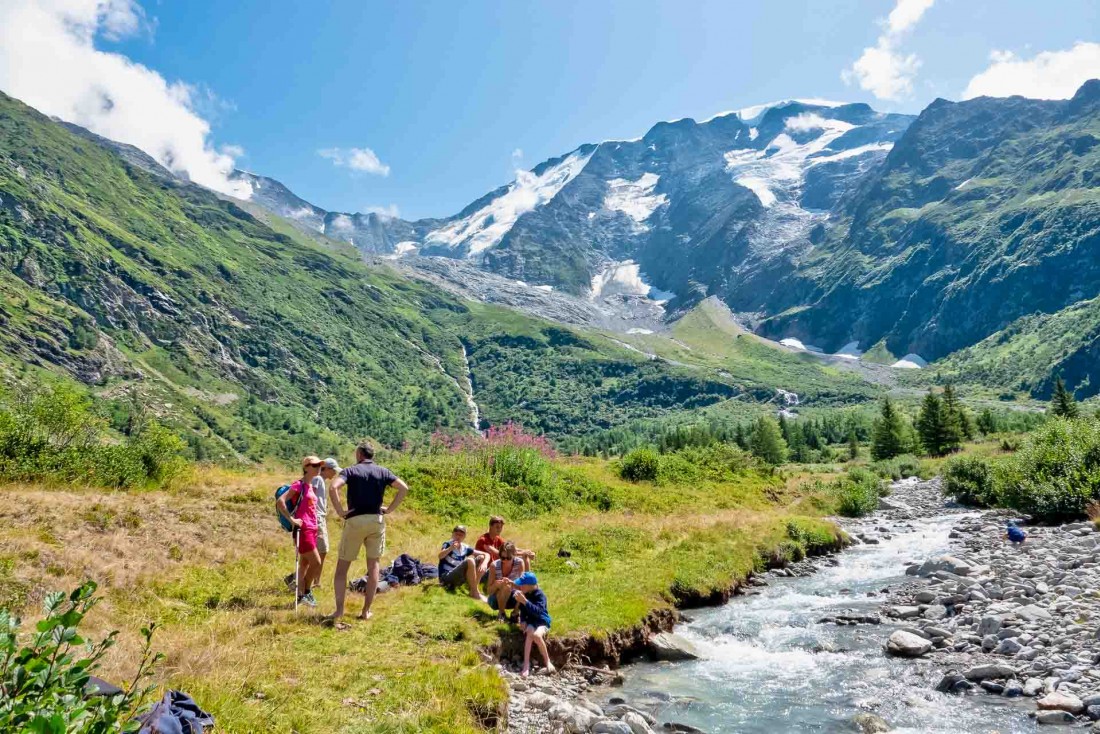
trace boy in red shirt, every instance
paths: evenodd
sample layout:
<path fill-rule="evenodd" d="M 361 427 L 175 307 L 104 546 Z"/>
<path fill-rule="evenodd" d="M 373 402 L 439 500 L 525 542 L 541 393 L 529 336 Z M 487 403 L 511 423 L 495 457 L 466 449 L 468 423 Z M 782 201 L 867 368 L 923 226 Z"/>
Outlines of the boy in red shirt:
<path fill-rule="evenodd" d="M 489 521 L 489 531 L 479 537 L 475 545 L 476 550 L 489 554 L 491 562 L 500 559 L 500 551 L 506 541 L 501 535 L 505 520 L 499 516 L 492 516 Z M 525 560 L 529 569 L 535 555 L 532 551 L 517 548 L 516 557 Z"/>

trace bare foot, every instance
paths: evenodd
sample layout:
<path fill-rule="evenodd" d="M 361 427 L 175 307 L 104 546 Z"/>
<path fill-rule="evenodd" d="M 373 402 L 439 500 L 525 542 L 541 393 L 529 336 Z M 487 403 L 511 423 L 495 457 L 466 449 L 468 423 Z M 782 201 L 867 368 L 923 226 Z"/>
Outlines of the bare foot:
<path fill-rule="evenodd" d="M 373 612 L 369 611 L 365 611 L 358 616 L 358 620 L 365 621 L 371 619 L 373 616 Z"/>
<path fill-rule="evenodd" d="M 529 667 L 525 666 L 522 670 L 520 676 L 521 674 L 521 678 L 528 678 L 530 674 L 530 670 Z"/>
<path fill-rule="evenodd" d="M 552 664 L 548 663 L 545 671 L 546 675 L 554 675 L 557 671 L 556 667 Z"/>

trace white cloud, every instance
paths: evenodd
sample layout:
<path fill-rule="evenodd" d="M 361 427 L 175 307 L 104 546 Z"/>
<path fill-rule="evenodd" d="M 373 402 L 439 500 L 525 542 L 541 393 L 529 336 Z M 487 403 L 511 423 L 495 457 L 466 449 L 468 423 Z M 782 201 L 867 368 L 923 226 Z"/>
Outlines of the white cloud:
<path fill-rule="evenodd" d="M 1021 59 L 1010 51 L 995 51 L 991 54 L 989 67 L 972 78 L 963 94 L 963 98 L 968 99 L 979 96 L 1005 97 L 1015 95 L 1039 99 L 1066 99 L 1071 97 L 1086 80 L 1100 77 L 1100 43 L 1090 42 L 1079 42 L 1067 50 L 1042 52 L 1030 59 Z"/>
<path fill-rule="evenodd" d="M 252 194 L 247 182 L 229 180 L 239 148 L 215 149 L 210 140 L 210 124 L 196 110 L 197 88 L 181 81 L 169 83 L 162 75 L 120 54 L 101 51 L 94 46 L 97 38 L 116 40 L 153 29 L 137 0 L 3 0 L 0 4 L 0 89 L 49 115 L 86 127 L 99 135 L 138 147 L 169 169 L 203 186 L 244 199 Z"/>
<path fill-rule="evenodd" d="M 364 213 L 375 214 L 384 219 L 394 219 L 399 218 L 400 214 L 398 206 L 395 204 L 391 204 L 387 206 L 375 205 L 369 206 L 364 209 Z"/>
<path fill-rule="evenodd" d="M 820 114 L 806 112 L 789 119 L 785 123 L 785 129 L 796 132 L 804 132 L 816 129 L 822 129 L 826 127 L 827 121 Z"/>
<path fill-rule="evenodd" d="M 371 148 L 353 148 L 328 148 L 319 150 L 318 154 L 323 157 L 329 159 L 337 166 L 346 167 L 353 170 L 383 176 L 388 176 L 390 172 L 390 167 L 382 162 Z"/>
<path fill-rule="evenodd" d="M 883 24 L 883 31 L 878 38 L 875 46 L 865 48 L 859 58 L 840 75 L 847 84 L 857 83 L 862 89 L 869 91 L 880 99 L 898 100 L 912 93 L 912 83 L 922 63 L 916 54 L 902 52 L 899 47 L 904 35 L 916 25 L 927 10 L 932 7 L 934 0 L 897 0 L 896 5 Z"/>
<path fill-rule="evenodd" d="M 524 158 L 524 151 L 520 148 L 517 147 L 512 151 L 511 156 L 513 166 L 519 166 Z"/>

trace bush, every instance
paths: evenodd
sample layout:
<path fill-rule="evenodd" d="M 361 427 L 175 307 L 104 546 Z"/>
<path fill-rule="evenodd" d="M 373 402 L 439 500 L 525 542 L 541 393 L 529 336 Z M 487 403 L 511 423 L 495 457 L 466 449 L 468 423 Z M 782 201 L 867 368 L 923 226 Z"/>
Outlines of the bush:
<path fill-rule="evenodd" d="M 655 449 L 648 447 L 643 447 L 632 450 L 622 458 L 619 471 L 622 478 L 635 482 L 656 480 L 660 468 L 661 458 Z"/>
<path fill-rule="evenodd" d="M 0 409 L 0 474 L 13 481 L 48 480 L 114 488 L 137 488 L 168 483 L 187 468 L 181 453 L 186 445 L 179 437 L 157 423 L 147 423 L 139 431 L 120 442 L 111 441 L 107 431 L 107 422 L 96 412 L 90 399 L 72 387 L 59 386 L 16 399 Z"/>
<path fill-rule="evenodd" d="M 79 633 L 79 625 L 97 602 L 95 582 L 89 581 L 69 594 L 52 593 L 45 600 L 45 617 L 22 647 L 19 643 L 21 621 L 8 610 L 0 610 L 0 716 L 0 731 L 52 732 L 134 732 L 140 727 L 135 718 L 143 709 L 143 701 L 154 687 L 146 685 L 154 667 L 163 657 L 151 654 L 152 625 L 142 630 L 145 643 L 136 673 L 130 680 L 129 689 L 113 696 L 85 697 L 85 688 L 107 650 L 115 644 L 116 631 L 99 642 L 85 642 Z M 83 645 L 84 656 L 77 655 Z"/>
<path fill-rule="evenodd" d="M 837 506 L 837 511 L 840 515 L 850 517 L 859 517 L 869 514 L 877 508 L 883 483 L 879 477 L 867 470 L 855 469 L 846 476 L 833 481 L 830 487 L 836 498 Z"/>
<path fill-rule="evenodd" d="M 996 505 L 998 498 L 993 467 L 989 460 L 979 457 L 961 456 L 950 459 L 945 465 L 943 471 L 943 494 L 963 504 L 984 507 Z"/>
<path fill-rule="evenodd" d="M 872 471 L 882 478 L 895 481 L 909 477 L 920 476 L 921 472 L 920 459 L 910 454 L 904 454 L 893 458 L 874 462 L 870 467 Z"/>
<path fill-rule="evenodd" d="M 1044 521 L 1056 521 L 1083 517 L 1090 501 L 1100 498 L 1100 418 L 1068 419 L 1056 418 L 1050 420 L 1029 437 L 1019 451 L 998 464 L 994 479 L 1001 503 Z"/>

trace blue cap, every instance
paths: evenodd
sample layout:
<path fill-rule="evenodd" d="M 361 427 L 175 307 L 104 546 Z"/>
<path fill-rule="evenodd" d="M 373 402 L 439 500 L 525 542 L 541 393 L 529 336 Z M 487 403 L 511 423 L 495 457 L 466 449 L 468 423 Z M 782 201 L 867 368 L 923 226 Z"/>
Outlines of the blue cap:
<path fill-rule="evenodd" d="M 537 585 L 538 581 L 536 575 L 532 572 L 523 572 L 516 580 L 515 583 L 518 586 L 533 585 Z"/>

